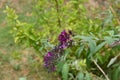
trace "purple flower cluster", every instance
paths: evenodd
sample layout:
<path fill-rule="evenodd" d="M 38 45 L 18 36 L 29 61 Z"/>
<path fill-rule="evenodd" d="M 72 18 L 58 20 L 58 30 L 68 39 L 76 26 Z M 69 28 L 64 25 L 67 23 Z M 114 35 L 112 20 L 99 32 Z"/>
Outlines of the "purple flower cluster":
<path fill-rule="evenodd" d="M 50 71 L 55 71 L 55 65 L 53 64 L 54 60 L 54 53 L 50 52 L 48 52 L 44 57 L 44 66 Z"/>
<path fill-rule="evenodd" d="M 58 39 L 59 40 L 61 44 L 63 44 L 69 41 L 70 39 L 71 41 L 71 37 L 72 33 L 71 30 L 63 30 L 59 36 Z"/>
<path fill-rule="evenodd" d="M 69 29 L 69 31 L 63 30 L 65 31 L 62 31 L 58 38 L 58 39 L 60 42 L 61 43 L 57 46 L 55 46 L 55 48 L 49 52 L 44 56 L 44 65 L 47 70 L 48 68 L 48 71 L 55 71 L 56 70 L 55 65 L 58 60 L 62 55 L 62 53 L 63 53 L 65 48 L 70 47 L 68 46 L 72 45 L 72 41 L 73 41 L 71 38 L 72 33 Z"/>
<path fill-rule="evenodd" d="M 59 48 L 56 48 L 47 53 L 44 57 L 44 65 L 46 69 L 48 70 L 50 73 L 51 71 L 55 71 L 56 70 L 55 65 L 57 61 L 60 57 L 62 53 L 62 50 L 59 49 Z M 58 50 L 57 50 L 58 49 Z"/>
<path fill-rule="evenodd" d="M 64 49 L 65 48 L 69 46 L 69 45 L 72 41 L 71 37 L 72 35 L 72 31 L 70 30 L 63 30 L 59 36 L 58 39 L 60 42 L 60 46 L 59 47 Z"/>
<path fill-rule="evenodd" d="M 59 46 L 56 46 L 54 49 L 47 53 L 44 57 L 44 65 L 45 67 L 49 72 L 54 71 L 56 70 L 55 65 L 57 61 L 61 56 L 63 52 L 63 49 L 59 48 Z"/>
<path fill-rule="evenodd" d="M 68 41 L 70 37 L 68 33 L 67 35 L 67 33 L 64 29 L 64 31 L 62 31 L 58 38 L 58 40 L 59 40 L 61 44 L 63 44 L 67 42 L 67 39 Z"/>

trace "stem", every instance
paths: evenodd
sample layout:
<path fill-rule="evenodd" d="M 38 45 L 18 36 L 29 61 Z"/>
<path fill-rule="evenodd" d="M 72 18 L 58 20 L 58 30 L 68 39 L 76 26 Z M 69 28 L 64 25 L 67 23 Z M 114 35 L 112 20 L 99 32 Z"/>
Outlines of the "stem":
<path fill-rule="evenodd" d="M 95 60 L 92 60 L 94 63 L 103 74 L 105 76 L 106 80 L 110 80 L 106 74 L 102 69 L 97 63 Z"/>
<path fill-rule="evenodd" d="M 112 48 L 117 46 L 120 45 L 120 41 L 117 41 L 112 44 L 109 46 Z"/>
<path fill-rule="evenodd" d="M 117 17 L 116 13 L 112 7 L 111 5 L 110 7 L 109 7 L 114 16 L 115 16 L 118 23 L 120 26 L 120 22 L 118 18 Z"/>
<path fill-rule="evenodd" d="M 60 28 L 61 26 L 61 22 L 59 12 L 59 7 L 58 0 L 55 0 L 56 4 L 56 8 L 57 14 L 58 24 Z"/>

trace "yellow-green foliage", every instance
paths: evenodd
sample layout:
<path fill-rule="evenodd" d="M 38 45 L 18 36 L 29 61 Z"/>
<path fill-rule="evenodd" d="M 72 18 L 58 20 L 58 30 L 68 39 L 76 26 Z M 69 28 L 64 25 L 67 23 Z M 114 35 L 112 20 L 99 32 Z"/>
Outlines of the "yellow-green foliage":
<path fill-rule="evenodd" d="M 109 18 L 103 22 L 102 26 L 101 24 L 102 22 L 98 19 L 94 20 L 87 17 L 86 14 L 87 13 L 86 9 L 82 3 L 84 3 L 84 0 L 36 0 L 32 2 L 34 3 L 32 10 L 32 18 L 34 21 L 30 23 L 28 22 L 23 22 L 19 20 L 19 16 L 16 14 L 14 9 L 10 8 L 7 6 L 5 11 L 7 15 L 8 24 L 9 24 L 14 27 L 13 28 L 12 32 L 16 43 L 23 44 L 27 45 L 27 47 L 33 47 L 38 51 L 39 51 L 44 54 L 48 51 L 52 49 L 54 45 L 58 44 L 58 36 L 62 30 L 66 29 L 71 28 L 75 36 L 73 38 L 74 42 L 74 46 L 70 48 L 66 49 L 64 54 L 58 63 L 56 64 L 58 69 L 57 69 L 59 74 L 62 75 L 62 79 L 65 80 L 73 79 L 80 80 L 80 79 L 91 80 L 91 76 L 90 78 L 91 73 L 97 75 L 104 75 L 100 73 L 102 72 L 98 72 L 98 67 L 93 65 L 92 59 L 93 60 L 97 60 L 99 65 L 106 71 L 106 74 L 108 71 L 109 76 L 112 76 L 111 74 L 116 73 L 112 77 L 117 77 L 116 80 L 120 79 L 119 78 L 118 74 L 120 73 L 120 69 L 119 62 L 114 66 L 110 66 L 110 69 L 114 68 L 114 70 L 110 72 L 107 68 L 107 64 L 109 64 L 111 57 L 113 57 L 119 54 L 119 46 L 110 48 L 110 47 L 114 42 L 119 41 L 120 35 L 119 36 L 120 30 L 119 26 L 115 27 L 108 23 L 114 18 L 112 13 L 110 10 L 109 13 L 111 18 Z M 106 24 L 109 24 L 109 27 L 105 27 Z"/>

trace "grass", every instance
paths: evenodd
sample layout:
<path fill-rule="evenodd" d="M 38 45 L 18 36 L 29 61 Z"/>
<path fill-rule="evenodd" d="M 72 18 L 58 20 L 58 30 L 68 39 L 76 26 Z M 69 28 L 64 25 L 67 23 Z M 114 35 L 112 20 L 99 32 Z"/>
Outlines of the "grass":
<path fill-rule="evenodd" d="M 50 73 L 50 74 L 46 71 L 45 70 L 42 65 L 42 61 L 38 59 L 38 58 L 35 51 L 31 48 L 25 49 L 24 47 L 20 47 L 20 46 L 15 44 L 14 41 L 12 34 L 11 35 L 10 31 L 12 28 L 12 26 L 7 25 L 6 19 L 5 18 L 5 14 L 3 12 L 0 12 L 0 80 L 20 80 L 24 79 L 29 80 L 57 80 L 57 76 L 54 75 L 56 74 Z M 29 18 L 30 9 L 31 5 L 31 0 L 27 1 L 23 0 L 20 0 L 20 2 L 19 4 L 19 0 L 10 0 L 12 1 L 5 0 L 1 0 L 3 1 L 3 5 L 0 9 L 2 11 L 3 11 L 6 5 L 7 5 L 11 6 L 17 10 L 18 14 L 21 14 L 19 18 L 24 21 L 29 21 L 29 22 L 32 20 L 28 20 Z M 26 12 L 26 15 L 21 15 L 24 14 L 25 14 Z M 40 65 L 35 65 L 38 64 Z M 16 5 L 13 5 L 14 4 Z"/>

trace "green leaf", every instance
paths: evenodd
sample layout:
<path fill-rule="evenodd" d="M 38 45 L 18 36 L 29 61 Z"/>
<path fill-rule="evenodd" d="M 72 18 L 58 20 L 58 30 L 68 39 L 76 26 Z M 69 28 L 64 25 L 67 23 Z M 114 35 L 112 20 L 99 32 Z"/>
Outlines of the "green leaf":
<path fill-rule="evenodd" d="M 62 71 L 62 79 L 64 80 L 68 80 L 69 67 L 69 66 L 66 62 L 63 66 Z"/>
<path fill-rule="evenodd" d="M 88 43 L 90 50 L 90 54 L 89 54 L 90 56 L 93 52 L 94 54 L 95 47 L 96 49 L 96 44 L 95 40 L 89 39 L 89 45 Z"/>
<path fill-rule="evenodd" d="M 92 79 L 89 73 L 86 73 L 85 77 L 86 79 L 84 80 L 92 80 Z"/>
<path fill-rule="evenodd" d="M 63 60 L 67 60 L 66 59 L 70 52 L 72 50 L 68 48 L 69 49 L 66 49 Z"/>
<path fill-rule="evenodd" d="M 73 80 L 74 78 L 74 74 L 73 73 L 69 73 L 69 79 L 67 80 Z"/>
<path fill-rule="evenodd" d="M 97 59 L 100 61 L 100 65 L 101 64 L 105 63 L 103 61 L 103 56 L 100 55 L 102 54 L 96 54 Z"/>
<path fill-rule="evenodd" d="M 99 46 L 94 47 L 94 50 L 90 52 L 90 55 L 89 53 L 88 58 L 90 58 L 92 56 L 103 47 L 106 43 L 107 42 L 103 42 L 98 45 Z"/>
<path fill-rule="evenodd" d="M 104 42 L 100 43 L 97 47 L 96 45 L 96 41 L 91 38 L 93 37 L 90 37 L 86 36 L 88 37 L 84 36 L 76 36 L 73 38 L 79 38 L 84 40 L 88 42 L 88 45 L 90 49 L 90 51 L 88 55 L 88 59 L 89 58 L 92 56 L 103 47 L 106 43 L 107 42 Z"/>
<path fill-rule="evenodd" d="M 13 69 L 17 71 L 20 70 L 20 65 L 18 64 L 14 65 L 13 64 Z"/>
<path fill-rule="evenodd" d="M 60 61 L 59 62 L 57 65 L 57 72 L 61 72 L 62 68 L 63 68 L 64 62 Z"/>
<path fill-rule="evenodd" d="M 78 38 L 83 39 L 83 40 L 88 42 L 88 45 L 90 49 L 90 53 L 94 53 L 93 52 L 96 46 L 96 44 L 95 40 L 92 39 L 92 37 L 86 36 L 76 36 L 73 38 Z"/>
<path fill-rule="evenodd" d="M 76 54 L 77 57 L 81 57 L 80 56 L 84 48 L 83 44 L 82 46 L 79 46 L 81 47 L 77 49 Z"/>
<path fill-rule="evenodd" d="M 101 43 L 95 48 L 95 52 L 93 53 L 95 53 L 103 47 L 106 43 L 107 42 L 103 42 Z"/>
<path fill-rule="evenodd" d="M 110 36 L 114 36 L 114 31 L 112 29 L 111 31 L 107 31 L 107 32 Z"/>
<path fill-rule="evenodd" d="M 112 80 L 119 80 L 120 79 L 119 74 L 120 76 L 120 65 L 119 67 L 115 69 L 113 75 L 112 76 Z"/>
<path fill-rule="evenodd" d="M 86 41 L 88 41 L 93 37 L 86 36 L 82 36 L 76 35 L 78 36 L 74 36 L 74 38 L 82 39 Z"/>
<path fill-rule="evenodd" d="M 77 80 L 84 80 L 84 74 L 81 72 L 79 72 L 77 76 Z"/>
<path fill-rule="evenodd" d="M 24 77 L 20 77 L 22 78 L 19 78 L 19 80 L 28 80 Z"/>
<path fill-rule="evenodd" d="M 104 40 L 110 45 L 114 42 L 120 39 L 118 38 L 114 38 L 110 36 L 106 36 L 105 35 Z"/>
<path fill-rule="evenodd" d="M 109 67 L 117 60 L 117 56 L 116 56 L 110 60 L 107 66 L 108 67 Z"/>
<path fill-rule="evenodd" d="M 102 24 L 103 27 L 112 23 L 113 15 L 111 11 L 109 9 L 108 15 L 105 19 Z"/>

